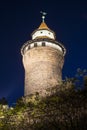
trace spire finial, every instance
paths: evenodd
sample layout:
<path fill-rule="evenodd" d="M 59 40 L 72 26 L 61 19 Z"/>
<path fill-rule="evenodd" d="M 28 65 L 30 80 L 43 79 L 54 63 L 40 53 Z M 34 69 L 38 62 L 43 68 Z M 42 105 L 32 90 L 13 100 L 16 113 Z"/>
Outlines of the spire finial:
<path fill-rule="evenodd" d="M 40 11 L 40 12 L 42 15 L 42 22 L 44 22 L 45 16 L 48 14 L 46 12 Z"/>

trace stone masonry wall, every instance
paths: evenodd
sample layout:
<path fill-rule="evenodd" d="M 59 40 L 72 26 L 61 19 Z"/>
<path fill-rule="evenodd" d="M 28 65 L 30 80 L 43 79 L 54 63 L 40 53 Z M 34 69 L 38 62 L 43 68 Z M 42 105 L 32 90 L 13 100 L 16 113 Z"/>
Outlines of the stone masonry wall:
<path fill-rule="evenodd" d="M 23 58 L 23 62 L 25 70 L 25 96 L 32 94 L 36 93 L 34 92 L 38 92 L 42 95 L 44 94 L 46 89 L 52 87 L 56 86 L 60 83 L 62 76 L 62 67 L 64 62 L 64 58 L 62 52 L 56 49 L 49 47 L 48 47 L 44 46 L 46 47 L 36 47 L 29 50 L 24 54 Z"/>

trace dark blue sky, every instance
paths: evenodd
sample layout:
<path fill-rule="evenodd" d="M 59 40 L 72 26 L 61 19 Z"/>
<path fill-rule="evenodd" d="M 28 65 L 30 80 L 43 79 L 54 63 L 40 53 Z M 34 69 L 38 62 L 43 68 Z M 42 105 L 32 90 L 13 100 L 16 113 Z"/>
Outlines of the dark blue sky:
<path fill-rule="evenodd" d="M 63 70 L 63 79 L 66 75 L 68 77 L 72 77 L 75 75 L 77 68 L 86 69 L 87 69 L 87 4 L 86 0 L 73 0 L 69 1 L 61 0 L 31 0 L 25 1 L 27 0 L 21 1 L 5 1 L 3 0 L 0 4 L 0 99 L 1 97 L 5 97 L 8 99 L 9 103 L 14 103 L 19 97 L 23 96 L 24 84 L 24 69 L 22 63 L 22 59 L 20 51 L 20 49 L 24 42 L 25 42 L 30 39 L 31 39 L 31 33 L 40 25 L 41 21 L 41 17 L 40 10 L 45 11 L 49 14 L 47 14 L 45 22 L 47 23 L 48 27 L 54 31 L 55 31 L 57 38 L 57 40 L 63 43 L 67 50 L 67 53 L 65 57 L 65 62 Z"/>

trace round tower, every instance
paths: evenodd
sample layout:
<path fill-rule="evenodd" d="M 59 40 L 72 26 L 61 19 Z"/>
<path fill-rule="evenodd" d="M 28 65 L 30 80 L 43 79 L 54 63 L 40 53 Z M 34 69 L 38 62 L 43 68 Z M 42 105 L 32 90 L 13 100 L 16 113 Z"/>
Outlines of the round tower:
<path fill-rule="evenodd" d="M 62 69 L 64 62 L 64 56 L 66 52 L 66 50 L 62 44 L 55 40 L 56 38 L 56 36 L 54 32 L 49 28 L 48 27 L 44 21 L 45 16 L 43 14 L 42 18 L 42 22 L 38 28 L 34 31 L 33 30 L 32 36 L 32 40 L 30 40 L 25 43 L 24 44 L 21 49 L 21 53 L 23 57 L 23 63 L 25 71 L 25 88 L 24 95 L 27 96 L 34 93 L 39 92 L 40 95 L 44 95 L 46 91 L 46 89 L 54 87 L 59 85 L 62 79 Z"/>

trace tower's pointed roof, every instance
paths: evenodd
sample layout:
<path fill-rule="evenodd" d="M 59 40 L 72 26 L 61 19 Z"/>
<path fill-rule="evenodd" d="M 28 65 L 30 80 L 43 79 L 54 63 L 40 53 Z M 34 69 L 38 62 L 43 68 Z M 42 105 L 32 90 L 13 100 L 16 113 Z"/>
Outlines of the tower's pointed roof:
<path fill-rule="evenodd" d="M 40 25 L 37 29 L 33 31 L 32 36 L 33 39 L 40 38 L 48 38 L 55 39 L 56 35 L 55 37 L 55 32 L 50 29 L 44 21 L 42 21 Z"/>
<path fill-rule="evenodd" d="M 50 29 L 45 22 L 45 15 L 48 13 L 42 12 L 41 11 L 42 15 L 42 21 L 39 27 L 34 31 L 33 31 L 32 35 L 32 39 L 42 38 L 46 38 L 55 39 L 55 32 Z"/>
<path fill-rule="evenodd" d="M 50 30 L 45 22 L 42 21 L 42 22 L 39 27 L 38 29 L 46 29 Z"/>

